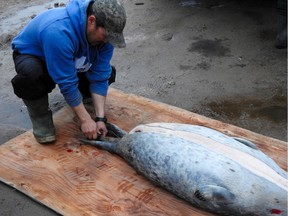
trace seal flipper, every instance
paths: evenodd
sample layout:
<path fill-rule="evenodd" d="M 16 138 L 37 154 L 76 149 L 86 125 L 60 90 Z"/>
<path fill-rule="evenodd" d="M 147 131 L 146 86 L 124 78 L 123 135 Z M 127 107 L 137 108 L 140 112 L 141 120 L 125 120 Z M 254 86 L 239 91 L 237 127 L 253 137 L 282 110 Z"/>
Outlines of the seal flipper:
<path fill-rule="evenodd" d="M 104 139 L 108 140 L 106 141 L 89 140 L 85 139 L 79 139 L 79 141 L 83 142 L 81 143 L 88 144 L 94 146 L 99 147 L 112 153 L 115 153 L 116 146 L 116 142 L 117 138 L 105 138 Z M 112 139 L 115 141 L 113 143 Z"/>
<path fill-rule="evenodd" d="M 112 153 L 116 153 L 116 147 L 121 138 L 128 134 L 126 132 L 117 126 L 111 123 L 108 123 L 107 121 L 106 126 L 108 132 L 106 137 L 100 137 L 102 136 L 97 137 L 97 140 L 91 140 L 83 139 L 79 139 L 82 143 L 87 144 L 94 146 L 99 147 Z"/>
<path fill-rule="evenodd" d="M 259 150 L 257 146 L 252 142 L 243 138 L 236 137 L 232 137 L 233 139 L 251 148 L 257 150 Z"/>
<path fill-rule="evenodd" d="M 106 125 L 106 127 L 108 131 L 107 136 L 110 137 L 121 138 L 125 136 L 126 135 L 128 134 L 123 130 L 117 126 L 111 123 L 107 122 Z"/>
<path fill-rule="evenodd" d="M 217 201 L 221 202 L 230 203 L 235 197 L 235 195 L 225 188 L 221 187 L 222 186 L 211 185 L 207 185 L 202 187 L 201 187 L 194 192 L 194 195 L 198 200 L 203 201 Z"/>

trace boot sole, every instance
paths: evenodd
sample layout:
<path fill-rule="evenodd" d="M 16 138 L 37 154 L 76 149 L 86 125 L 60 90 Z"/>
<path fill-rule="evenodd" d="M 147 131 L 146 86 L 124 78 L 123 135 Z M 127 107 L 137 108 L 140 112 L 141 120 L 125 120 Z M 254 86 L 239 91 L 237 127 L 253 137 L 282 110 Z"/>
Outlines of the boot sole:
<path fill-rule="evenodd" d="M 42 138 L 38 137 L 35 137 L 38 143 L 44 144 L 54 142 L 56 139 L 55 135 L 51 135 L 53 136 L 41 137 Z"/>

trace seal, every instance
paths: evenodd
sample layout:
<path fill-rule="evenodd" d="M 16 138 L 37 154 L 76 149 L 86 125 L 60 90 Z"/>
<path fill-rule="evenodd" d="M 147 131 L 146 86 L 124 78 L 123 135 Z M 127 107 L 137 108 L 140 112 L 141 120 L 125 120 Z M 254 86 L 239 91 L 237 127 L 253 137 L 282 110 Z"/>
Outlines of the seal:
<path fill-rule="evenodd" d="M 217 131 L 202 126 L 173 123 L 153 123 L 151 124 L 139 125 L 127 133 L 116 126 L 109 124 L 107 127 L 110 133 L 119 138 L 108 138 L 102 141 L 86 140 L 80 140 L 84 143 L 97 146 L 121 156 L 137 171 L 155 184 L 162 187 L 181 198 L 189 202 L 194 206 L 219 215 L 247 215 L 264 216 L 287 215 L 287 196 L 288 188 L 287 173 L 282 169 L 270 158 L 257 148 L 255 144 L 242 138 L 235 138 L 227 136 Z"/>

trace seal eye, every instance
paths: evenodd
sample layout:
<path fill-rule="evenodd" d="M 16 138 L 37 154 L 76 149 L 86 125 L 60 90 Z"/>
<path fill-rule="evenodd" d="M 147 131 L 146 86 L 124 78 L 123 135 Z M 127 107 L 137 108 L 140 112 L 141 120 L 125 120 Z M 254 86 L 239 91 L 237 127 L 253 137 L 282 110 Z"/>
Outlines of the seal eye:
<path fill-rule="evenodd" d="M 206 200 L 203 196 L 199 190 L 197 190 L 194 192 L 194 196 L 198 199 L 202 201 L 206 201 Z"/>

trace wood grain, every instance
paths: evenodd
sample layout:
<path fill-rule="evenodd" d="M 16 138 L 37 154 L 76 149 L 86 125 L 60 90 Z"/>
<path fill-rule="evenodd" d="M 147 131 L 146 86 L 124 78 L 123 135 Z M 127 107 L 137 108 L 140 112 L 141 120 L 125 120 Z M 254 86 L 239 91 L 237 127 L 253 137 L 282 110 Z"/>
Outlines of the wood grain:
<path fill-rule="evenodd" d="M 206 215 L 212 215 L 194 207 L 164 190 L 151 184 L 148 180 L 138 174 L 121 157 L 91 146 L 81 145 L 77 138 L 82 137 L 77 120 L 70 108 L 66 107 L 55 114 L 54 120 L 57 132 L 57 142 L 51 145 L 40 145 L 35 141 L 31 131 L 25 133 L 0 146 L 0 180 L 12 186 L 45 205 L 64 215 L 118 215 L 191 215 L 195 216 Z M 107 116 L 109 121 L 128 131 L 138 124 L 154 122 L 179 122 L 202 125 L 219 130 L 229 135 L 245 137 L 256 143 L 259 148 L 272 157 L 286 170 L 286 159 L 287 143 L 260 135 L 253 132 L 217 121 L 171 106 L 133 95 L 129 95 L 111 88 L 107 101 Z M 87 109 L 93 114 L 93 107 L 86 105 Z"/>

